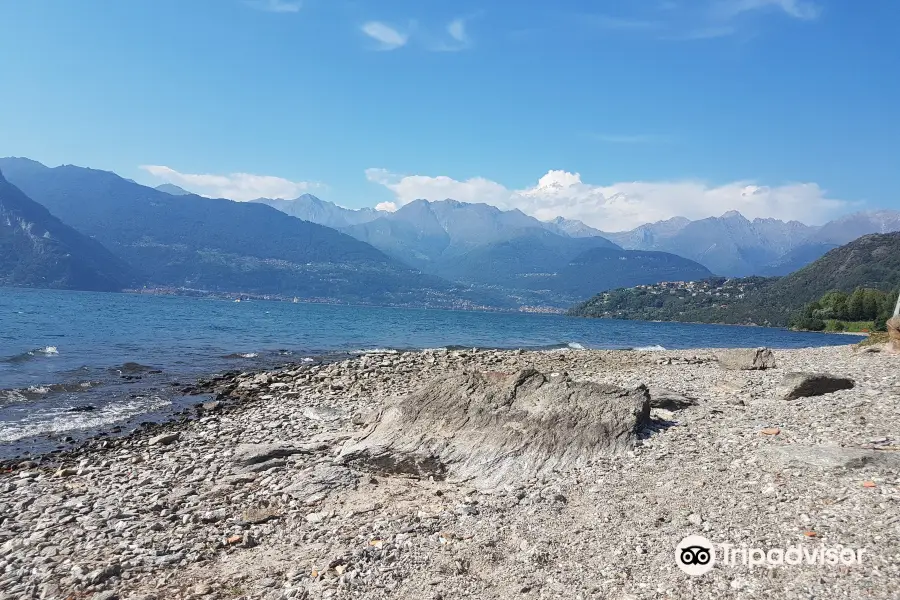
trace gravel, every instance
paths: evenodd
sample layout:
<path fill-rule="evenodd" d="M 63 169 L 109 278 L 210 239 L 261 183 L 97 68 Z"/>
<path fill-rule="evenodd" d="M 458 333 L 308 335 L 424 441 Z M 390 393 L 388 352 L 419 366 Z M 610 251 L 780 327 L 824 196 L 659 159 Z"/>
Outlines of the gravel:
<path fill-rule="evenodd" d="M 722 368 L 714 351 L 435 351 L 371 354 L 329 365 L 300 366 L 276 372 L 231 375 L 197 386 L 219 395 L 192 419 L 117 439 L 95 440 L 79 451 L 9 464 L 0 475 L 0 599 L 79 598 L 166 600 L 184 598 L 399 598 L 403 599 L 508 598 L 896 598 L 900 572 L 900 383 L 895 355 L 836 347 L 774 352 L 774 369 L 733 371 Z M 384 476 L 340 464 L 340 452 L 375 426 L 383 409 L 438 377 L 463 370 L 511 373 L 531 366 L 546 374 L 631 388 L 645 384 L 651 391 L 651 418 L 633 449 L 491 489 L 463 480 Z M 690 577 L 675 564 L 675 545 L 692 533 L 720 543 L 766 548 L 839 544 L 867 550 L 861 565 L 733 566 L 718 564 L 706 575 Z M 854 388 L 786 401 L 775 393 L 786 373 L 825 373 L 854 380 Z"/>

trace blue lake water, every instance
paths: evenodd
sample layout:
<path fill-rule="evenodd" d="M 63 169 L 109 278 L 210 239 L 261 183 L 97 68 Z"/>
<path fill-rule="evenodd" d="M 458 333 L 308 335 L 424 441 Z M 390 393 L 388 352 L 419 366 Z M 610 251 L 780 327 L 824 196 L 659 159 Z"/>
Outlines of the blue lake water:
<path fill-rule="evenodd" d="M 516 348 L 710 348 L 765 346 L 783 348 L 849 344 L 858 340 L 852 336 L 793 332 L 782 329 L 570 318 L 564 316 L 262 302 L 236 302 L 178 297 L 0 288 L 0 456 L 24 453 L 40 439 L 46 443 L 115 424 L 128 425 L 152 414 L 157 419 L 184 405 L 173 390 L 201 376 L 233 369 L 261 368 L 339 353 L 354 353 L 377 349 L 415 349 L 449 347 Z"/>

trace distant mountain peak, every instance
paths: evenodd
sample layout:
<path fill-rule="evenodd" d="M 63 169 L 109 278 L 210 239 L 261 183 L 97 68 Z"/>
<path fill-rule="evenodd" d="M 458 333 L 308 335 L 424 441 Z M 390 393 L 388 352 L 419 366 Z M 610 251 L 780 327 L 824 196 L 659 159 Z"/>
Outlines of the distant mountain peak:
<path fill-rule="evenodd" d="M 337 229 L 342 229 L 354 225 L 371 221 L 376 219 L 386 213 L 372 208 L 352 209 L 342 207 L 332 202 L 323 200 L 309 193 L 305 193 L 298 197 L 290 200 L 280 199 L 260 198 L 252 201 L 253 203 L 264 204 L 291 216 L 314 223 Z"/>
<path fill-rule="evenodd" d="M 721 215 L 720 219 L 732 219 L 747 220 L 742 213 L 736 210 L 730 210 Z"/>
<path fill-rule="evenodd" d="M 190 192 L 174 184 L 167 183 L 159 185 L 154 189 L 175 196 L 191 195 L 191 192 Z M 133 183 L 133 181 L 129 180 Z"/>

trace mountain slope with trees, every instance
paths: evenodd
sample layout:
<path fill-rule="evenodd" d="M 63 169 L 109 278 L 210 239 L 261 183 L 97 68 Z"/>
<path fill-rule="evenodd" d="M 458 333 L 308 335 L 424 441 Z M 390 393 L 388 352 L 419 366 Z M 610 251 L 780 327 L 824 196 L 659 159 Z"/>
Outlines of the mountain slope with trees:
<path fill-rule="evenodd" d="M 900 285 L 900 233 L 867 235 L 827 253 L 818 260 L 787 276 L 779 278 L 754 278 L 709 280 L 702 283 L 713 288 L 712 296 L 687 290 L 681 292 L 660 286 L 655 289 L 634 288 L 599 294 L 571 310 L 569 314 L 592 317 L 649 318 L 664 320 L 787 326 L 803 307 L 820 299 L 828 292 L 837 291 L 852 295 L 858 289 L 878 290 L 887 294 L 893 293 Z"/>
<path fill-rule="evenodd" d="M 78 232 L 61 221 L 6 180 L 0 171 L 0 285 L 104 291 L 118 291 L 134 282 L 133 270 L 98 242 Z"/>

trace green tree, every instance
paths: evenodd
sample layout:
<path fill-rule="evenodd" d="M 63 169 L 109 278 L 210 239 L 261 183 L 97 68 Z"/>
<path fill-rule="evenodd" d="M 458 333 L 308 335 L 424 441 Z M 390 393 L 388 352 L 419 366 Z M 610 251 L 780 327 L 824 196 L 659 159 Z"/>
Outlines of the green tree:
<path fill-rule="evenodd" d="M 864 320 L 865 318 L 864 312 L 865 302 L 865 292 L 862 288 L 858 288 L 849 296 L 848 305 L 847 316 L 849 320 L 854 321 Z"/>

